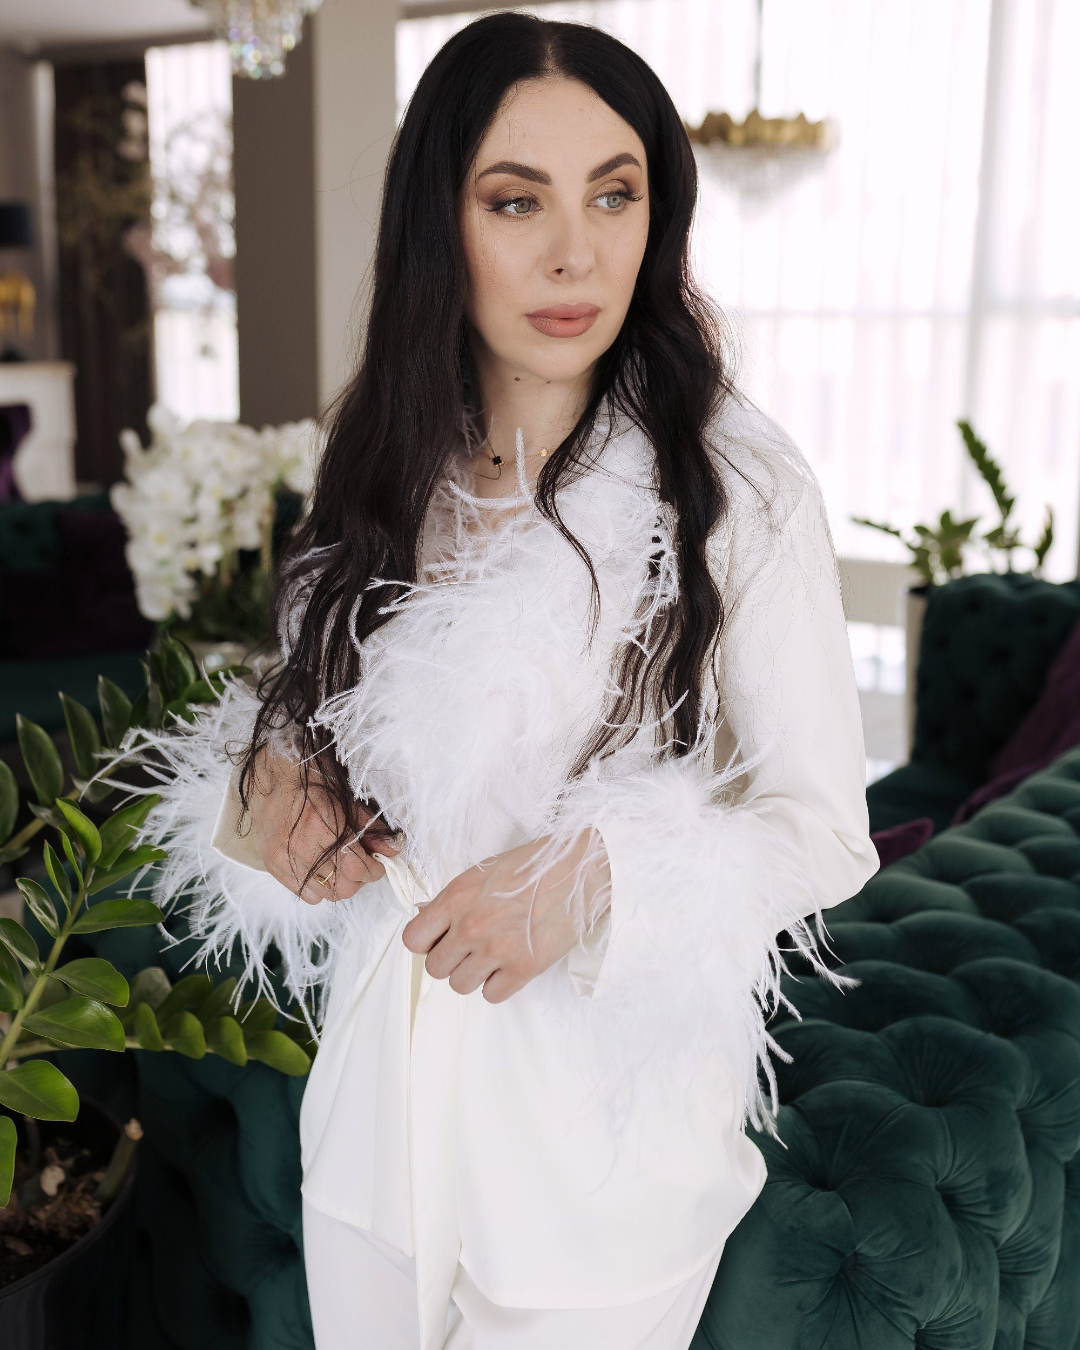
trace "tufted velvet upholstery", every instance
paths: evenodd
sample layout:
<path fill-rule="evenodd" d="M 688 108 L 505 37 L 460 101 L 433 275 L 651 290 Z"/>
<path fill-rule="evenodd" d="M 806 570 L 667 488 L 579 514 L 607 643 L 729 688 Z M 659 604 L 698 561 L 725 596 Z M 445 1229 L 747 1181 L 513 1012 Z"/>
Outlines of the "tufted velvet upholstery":
<path fill-rule="evenodd" d="M 813 978 L 791 979 L 786 992 L 804 1020 L 782 1019 L 773 1030 L 793 1063 L 779 1066 L 781 1140 L 760 1138 L 770 1175 L 761 1197 L 728 1244 L 693 1350 L 1075 1350 L 1080 1343 L 1080 751 L 1073 751 L 1008 797 L 884 871 L 828 918 L 836 966 L 861 984 L 844 992 Z"/>
<path fill-rule="evenodd" d="M 1020 573 L 1003 575 L 983 574 L 966 577 L 930 591 L 923 628 L 917 672 L 915 738 L 910 762 L 871 786 L 867 793 L 872 829 L 883 830 L 919 815 L 930 815 L 940 829 L 947 825 L 963 800 L 989 777 L 990 763 L 1037 699 L 1052 661 L 1080 619 L 1080 582 L 1055 584 Z"/>

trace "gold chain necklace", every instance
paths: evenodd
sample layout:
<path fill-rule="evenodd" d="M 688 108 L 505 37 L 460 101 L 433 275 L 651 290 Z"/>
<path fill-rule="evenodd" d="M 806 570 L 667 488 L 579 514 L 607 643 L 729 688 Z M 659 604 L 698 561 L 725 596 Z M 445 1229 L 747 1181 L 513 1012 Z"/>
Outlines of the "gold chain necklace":
<path fill-rule="evenodd" d="M 491 446 L 489 441 L 485 441 L 483 448 L 489 455 L 492 465 L 496 468 L 497 472 L 492 481 L 497 481 L 501 476 L 501 469 L 504 463 L 503 458 L 496 453 Z M 525 457 L 527 459 L 534 454 L 544 460 L 550 452 L 548 448 L 544 447 L 535 452 L 526 452 Z"/>

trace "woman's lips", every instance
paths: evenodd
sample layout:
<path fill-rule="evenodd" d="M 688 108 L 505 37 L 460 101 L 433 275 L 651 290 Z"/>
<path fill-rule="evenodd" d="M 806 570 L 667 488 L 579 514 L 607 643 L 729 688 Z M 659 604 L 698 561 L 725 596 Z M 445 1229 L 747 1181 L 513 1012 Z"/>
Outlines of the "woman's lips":
<path fill-rule="evenodd" d="M 580 303 L 569 305 L 557 305 L 543 308 L 526 315 L 528 322 L 537 330 L 549 336 L 566 338 L 579 336 L 587 331 L 593 324 L 600 311 L 599 307 L 591 304 Z"/>

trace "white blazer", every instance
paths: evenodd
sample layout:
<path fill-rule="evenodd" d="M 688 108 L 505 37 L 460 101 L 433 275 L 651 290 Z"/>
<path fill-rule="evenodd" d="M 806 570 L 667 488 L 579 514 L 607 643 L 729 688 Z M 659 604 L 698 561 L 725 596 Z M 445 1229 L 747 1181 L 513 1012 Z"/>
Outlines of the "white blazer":
<path fill-rule="evenodd" d="M 764 1184 L 765 1166 L 743 1123 L 768 1120 L 765 1011 L 775 999 L 782 960 L 777 934 L 814 955 L 813 915 L 857 892 L 878 866 L 868 835 L 861 723 L 832 546 L 818 485 L 785 435 L 757 411 L 731 399 L 712 433 L 730 503 L 709 555 L 727 612 L 700 752 L 664 760 L 654 726 L 637 728 L 629 746 L 568 783 L 568 773 L 609 701 L 615 651 L 628 640 L 649 644 L 651 623 L 677 593 L 670 511 L 658 501 L 652 448 L 636 428 L 616 421 L 596 428 L 593 466 L 560 496 L 561 516 L 591 556 L 601 599 L 597 616 L 583 561 L 527 497 L 480 503 L 451 479 L 439 490 L 426 526 L 421 580 L 364 648 L 362 682 L 320 711 L 360 796 L 375 798 L 404 839 L 401 857 L 351 901 L 307 907 L 267 875 L 240 816 L 227 749 L 250 729 L 254 696 L 240 687 L 195 723 L 162 737 L 170 779 L 145 832 L 172 850 L 158 894 L 168 904 L 195 886 L 189 917 L 210 956 L 241 942 L 255 978 L 270 942 L 282 952 L 287 985 L 300 997 L 328 990 L 321 1044 L 305 1093 L 301 1123 L 305 1198 L 318 1209 L 363 1228 L 417 1261 L 424 1350 L 437 1346 L 458 1260 L 489 1300 L 510 1307 L 602 1307 L 635 1301 L 672 1287 L 712 1260 Z M 549 835 L 553 852 L 591 826 L 612 866 L 611 910 L 570 955 L 501 1005 L 452 992 L 403 947 L 401 930 L 420 904 L 466 867 L 527 840 Z"/>

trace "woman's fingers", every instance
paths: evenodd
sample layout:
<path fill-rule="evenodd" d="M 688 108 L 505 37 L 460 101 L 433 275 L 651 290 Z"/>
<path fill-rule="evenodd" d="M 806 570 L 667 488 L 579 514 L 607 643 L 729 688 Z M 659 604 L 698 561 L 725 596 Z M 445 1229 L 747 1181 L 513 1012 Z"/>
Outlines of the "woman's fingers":
<path fill-rule="evenodd" d="M 450 929 L 452 920 L 452 909 L 441 893 L 435 900 L 422 906 L 419 912 L 405 927 L 402 934 L 404 945 L 411 951 L 418 954 L 429 952 Z"/>
<path fill-rule="evenodd" d="M 495 972 L 490 960 L 485 960 L 476 953 L 471 953 L 449 973 L 448 983 L 455 992 L 464 995 L 472 993 L 484 985 Z"/>

